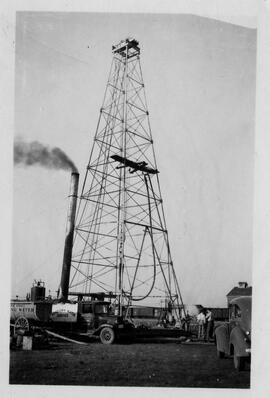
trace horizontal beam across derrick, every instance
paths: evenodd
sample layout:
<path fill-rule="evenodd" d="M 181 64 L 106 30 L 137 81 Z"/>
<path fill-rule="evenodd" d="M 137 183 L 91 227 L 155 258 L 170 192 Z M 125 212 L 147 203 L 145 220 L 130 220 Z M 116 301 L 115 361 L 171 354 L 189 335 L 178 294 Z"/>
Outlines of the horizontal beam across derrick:
<path fill-rule="evenodd" d="M 117 238 L 117 236 L 116 235 L 104 234 L 103 234 L 99 232 L 94 232 L 87 230 L 77 227 L 76 226 L 75 230 L 78 231 L 84 232 L 89 234 L 93 234 L 101 236 L 113 238 Z"/>
<path fill-rule="evenodd" d="M 160 228 L 148 225 L 149 224 L 138 223 L 125 220 L 124 223 L 127 224 L 135 225 L 145 227 L 143 228 L 147 228 L 157 230 L 166 234 L 169 232 L 165 229 Z"/>
<path fill-rule="evenodd" d="M 106 267 L 114 269 L 118 266 L 117 265 L 113 266 L 115 265 L 103 264 L 98 263 L 91 261 L 88 262 L 86 261 L 72 260 L 72 263 L 80 264 L 93 265 L 104 267 Z"/>
<path fill-rule="evenodd" d="M 115 204 L 116 205 L 112 205 L 108 203 L 99 201 L 98 200 L 94 200 L 84 197 L 83 199 L 89 202 L 97 204 L 101 206 L 104 206 L 109 207 L 114 209 L 118 209 L 119 207 L 119 206 Z"/>

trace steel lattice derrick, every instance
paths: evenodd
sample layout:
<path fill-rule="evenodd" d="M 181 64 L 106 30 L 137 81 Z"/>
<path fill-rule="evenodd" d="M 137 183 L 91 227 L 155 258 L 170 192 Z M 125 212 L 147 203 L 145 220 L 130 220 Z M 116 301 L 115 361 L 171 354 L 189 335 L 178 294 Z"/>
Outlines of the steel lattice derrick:
<path fill-rule="evenodd" d="M 92 149 L 86 172 L 77 213 L 72 262 L 73 272 L 70 281 L 70 291 L 92 292 L 113 292 L 118 295 L 118 300 L 121 304 L 146 298 L 166 297 L 179 305 L 180 292 L 173 267 L 167 231 L 151 130 L 140 61 L 140 50 L 137 41 L 128 39 L 113 48 L 113 59 L 99 118 Z"/>

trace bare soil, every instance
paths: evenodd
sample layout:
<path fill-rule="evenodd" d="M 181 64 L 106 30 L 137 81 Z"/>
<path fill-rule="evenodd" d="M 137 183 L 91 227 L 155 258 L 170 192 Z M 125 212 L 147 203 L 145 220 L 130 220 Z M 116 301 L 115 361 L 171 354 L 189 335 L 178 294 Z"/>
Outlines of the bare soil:
<path fill-rule="evenodd" d="M 85 345 L 80 345 L 63 342 L 54 342 L 44 349 L 28 351 L 12 350 L 10 354 L 10 384 L 73 385 L 106 386 L 179 387 L 250 388 L 250 367 L 241 372 L 234 371 L 232 358 L 218 359 L 216 355 L 216 347 L 212 344 L 183 344 L 172 340 L 164 342 L 138 342 L 131 344 L 115 344 L 106 346 L 96 342 Z"/>

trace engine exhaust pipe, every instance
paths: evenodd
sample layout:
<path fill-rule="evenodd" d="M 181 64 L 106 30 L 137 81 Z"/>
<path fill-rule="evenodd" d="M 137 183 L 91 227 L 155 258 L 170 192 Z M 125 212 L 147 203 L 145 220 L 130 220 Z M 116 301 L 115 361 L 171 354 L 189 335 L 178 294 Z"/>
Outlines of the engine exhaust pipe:
<path fill-rule="evenodd" d="M 70 191 L 69 198 L 69 204 L 67 220 L 66 236 L 65 241 L 62 269 L 59 296 L 59 301 L 65 302 L 68 298 L 69 284 L 71 264 L 72 254 L 73 239 L 75 223 L 76 210 L 78 189 L 79 177 L 79 173 L 75 172 L 72 172 L 71 177 Z"/>

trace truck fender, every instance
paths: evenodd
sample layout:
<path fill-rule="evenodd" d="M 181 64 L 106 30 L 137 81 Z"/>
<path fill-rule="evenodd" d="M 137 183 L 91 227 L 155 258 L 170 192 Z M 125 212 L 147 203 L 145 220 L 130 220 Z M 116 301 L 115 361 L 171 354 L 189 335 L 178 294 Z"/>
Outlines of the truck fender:
<path fill-rule="evenodd" d="M 229 354 L 229 340 L 228 325 L 224 324 L 222 324 L 215 329 L 215 335 L 217 350 L 218 352 L 222 352 L 228 354 Z"/>
<path fill-rule="evenodd" d="M 115 330 L 115 327 L 111 324 L 103 323 L 105 324 L 100 325 L 93 333 L 93 335 L 99 335 L 101 331 L 104 327 L 107 327 L 112 329 Z"/>
<path fill-rule="evenodd" d="M 230 348 L 231 354 L 234 348 L 234 352 L 237 357 L 249 356 L 249 353 L 245 351 L 247 350 L 245 349 L 250 348 L 250 346 L 245 339 L 245 336 L 243 332 L 239 327 L 235 326 L 232 330 L 230 336 Z"/>

